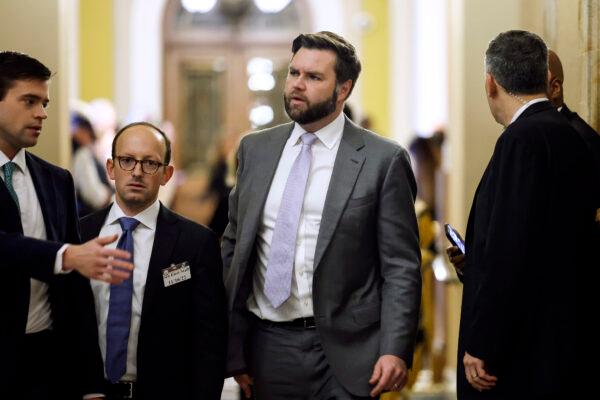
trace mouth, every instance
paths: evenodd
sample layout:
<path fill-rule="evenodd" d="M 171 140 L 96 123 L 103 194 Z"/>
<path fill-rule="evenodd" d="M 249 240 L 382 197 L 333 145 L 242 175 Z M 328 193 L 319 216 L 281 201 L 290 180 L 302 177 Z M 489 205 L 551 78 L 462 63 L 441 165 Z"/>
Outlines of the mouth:
<path fill-rule="evenodd" d="M 290 104 L 302 104 L 307 102 L 306 99 L 303 98 L 299 96 L 292 96 L 290 99 Z"/>
<path fill-rule="evenodd" d="M 134 190 L 138 190 L 145 189 L 145 185 L 141 184 L 143 183 L 136 182 L 132 182 L 128 184 L 127 183 L 127 188 L 128 187 Z"/>
<path fill-rule="evenodd" d="M 28 126 L 27 129 L 32 131 L 38 134 L 40 134 L 42 129 L 42 126 L 40 125 L 35 125 L 33 126 Z"/>

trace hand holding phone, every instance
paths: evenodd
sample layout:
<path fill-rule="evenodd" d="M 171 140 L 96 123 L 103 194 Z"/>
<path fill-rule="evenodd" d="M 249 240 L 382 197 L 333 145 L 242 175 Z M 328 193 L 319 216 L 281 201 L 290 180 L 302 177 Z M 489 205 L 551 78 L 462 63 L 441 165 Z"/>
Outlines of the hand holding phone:
<path fill-rule="evenodd" d="M 445 224 L 445 232 L 448 239 L 451 243 L 459 249 L 462 254 L 465 254 L 465 244 L 463 239 L 459 233 L 449 224 Z"/>
<path fill-rule="evenodd" d="M 465 262 L 465 246 L 464 241 L 458 232 L 454 229 L 448 224 L 445 224 L 445 232 L 448 239 L 452 244 L 454 246 L 446 248 L 446 252 L 448 256 L 450 261 L 454 267 L 456 272 L 459 277 L 463 275 Z"/>

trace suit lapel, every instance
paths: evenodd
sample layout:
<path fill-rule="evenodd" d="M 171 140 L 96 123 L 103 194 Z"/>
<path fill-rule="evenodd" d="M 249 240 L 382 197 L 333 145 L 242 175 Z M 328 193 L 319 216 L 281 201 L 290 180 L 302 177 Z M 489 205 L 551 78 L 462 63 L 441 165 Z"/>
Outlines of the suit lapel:
<path fill-rule="evenodd" d="M 266 200 L 282 153 L 285 145 L 293 128 L 293 124 L 286 124 L 268 133 L 268 143 L 264 146 L 258 146 L 256 158 L 253 154 L 253 161 L 257 165 L 252 167 L 254 176 L 251 180 L 250 194 L 246 202 L 247 206 L 244 230 L 240 237 L 249 239 L 245 255 L 249 256 L 252 249 Z"/>
<path fill-rule="evenodd" d="M 103 209 L 89 215 L 80 220 L 80 227 L 82 242 L 86 242 L 94 238 L 98 237 L 106 219 L 109 212 L 113 204 L 111 203 Z"/>
<path fill-rule="evenodd" d="M 26 160 L 27 166 L 30 172 L 43 216 L 48 240 L 56 240 L 59 234 L 56 232 L 57 214 L 55 187 L 53 180 L 53 176 L 47 168 L 36 161 L 30 154 L 26 152 Z"/>
<path fill-rule="evenodd" d="M 142 308 L 142 318 L 149 308 L 150 310 L 155 299 L 154 293 L 163 285 L 162 274 L 162 269 L 169 267 L 175 246 L 177 242 L 180 231 L 177 226 L 177 220 L 172 212 L 167 209 L 161 204 L 157 220 L 156 230 L 147 275 Z"/>
<path fill-rule="evenodd" d="M 314 265 L 315 270 L 318 266 L 325 251 L 331 240 L 347 202 L 352 192 L 359 173 L 365 160 L 365 155 L 360 151 L 364 146 L 364 141 L 358 128 L 346 119 L 345 127 L 334 165 L 330 182 L 324 206 L 316 247 Z"/>

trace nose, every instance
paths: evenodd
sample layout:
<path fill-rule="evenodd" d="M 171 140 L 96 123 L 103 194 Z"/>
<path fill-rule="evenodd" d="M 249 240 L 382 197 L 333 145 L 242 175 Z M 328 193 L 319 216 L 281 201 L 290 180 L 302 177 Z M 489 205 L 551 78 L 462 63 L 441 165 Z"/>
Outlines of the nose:
<path fill-rule="evenodd" d="M 290 73 L 288 73 L 286 81 L 286 86 L 289 90 L 298 91 L 302 91 L 306 89 L 305 84 L 303 76 L 300 73 L 293 75 Z"/>
<path fill-rule="evenodd" d="M 36 107 L 36 109 L 35 118 L 41 120 L 45 120 L 48 116 L 46 109 L 41 105 L 38 107 Z"/>
<path fill-rule="evenodd" d="M 131 172 L 133 176 L 141 176 L 143 175 L 142 164 L 141 162 L 136 162 L 136 164 Z"/>
<path fill-rule="evenodd" d="M 301 75 L 293 78 L 292 86 L 296 89 L 302 91 L 306 88 L 304 79 Z"/>

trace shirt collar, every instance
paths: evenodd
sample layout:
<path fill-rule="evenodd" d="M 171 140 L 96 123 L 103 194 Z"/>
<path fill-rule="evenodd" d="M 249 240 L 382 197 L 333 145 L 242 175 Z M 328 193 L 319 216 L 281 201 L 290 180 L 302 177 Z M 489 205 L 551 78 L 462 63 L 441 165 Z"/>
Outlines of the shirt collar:
<path fill-rule="evenodd" d="M 156 228 L 157 219 L 160 207 L 160 203 L 158 199 L 144 210 L 132 217 L 151 230 L 155 230 Z M 113 224 L 118 223 L 119 218 L 126 216 L 115 200 L 110 210 L 106 219 L 105 225 L 109 225 Z"/>
<path fill-rule="evenodd" d="M 511 124 L 529 107 L 534 104 L 545 101 L 548 101 L 548 98 L 544 97 L 539 97 L 541 98 L 536 98 L 529 101 L 522 106 L 516 111 L 511 120 L 510 123 Z"/>
<path fill-rule="evenodd" d="M 0 167 L 7 163 L 11 161 L 16 164 L 22 172 L 26 172 L 26 164 L 25 149 L 21 148 L 17 153 L 13 159 L 11 160 L 0 150 Z"/>
<path fill-rule="evenodd" d="M 345 123 L 345 117 L 342 111 L 332 122 L 314 133 L 317 137 L 327 148 L 331 150 L 341 138 Z M 297 123 L 295 123 L 291 134 L 290 139 L 294 145 L 299 144 L 300 136 L 307 132 Z"/>

